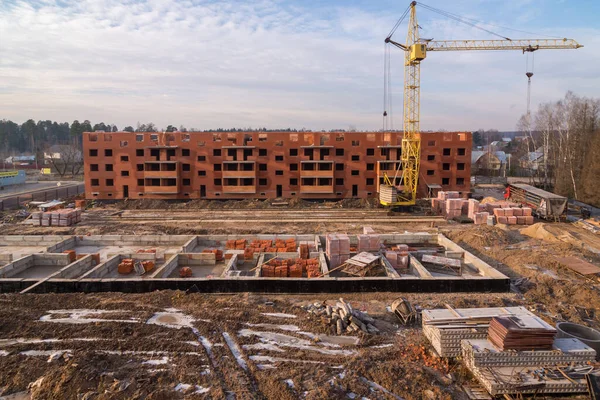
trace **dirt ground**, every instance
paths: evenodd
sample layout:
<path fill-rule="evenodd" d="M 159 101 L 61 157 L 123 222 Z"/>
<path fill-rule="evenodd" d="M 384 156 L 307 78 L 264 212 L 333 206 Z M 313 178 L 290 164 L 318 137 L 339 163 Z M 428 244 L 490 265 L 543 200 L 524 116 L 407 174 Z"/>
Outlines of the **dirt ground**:
<path fill-rule="evenodd" d="M 472 379 L 458 362 L 436 360 L 418 326 L 403 327 L 386 308 L 397 297 L 404 296 L 421 309 L 442 307 L 525 306 L 551 323 L 566 320 L 600 329 L 600 281 L 579 276 L 557 262 L 553 256 L 576 256 L 600 266 L 598 236 L 569 224 L 542 224 L 544 234 L 526 235 L 518 230 L 523 227 L 479 226 L 449 222 L 433 228 L 430 224 L 387 223 L 383 220 L 369 224 L 379 233 L 439 231 L 512 278 L 512 292 L 502 294 L 476 293 L 350 293 L 341 295 L 325 294 L 208 294 L 167 291 L 139 294 L 104 293 L 92 294 L 0 295 L 0 396 L 14 394 L 23 399 L 252 399 L 354 399 L 465 399 L 461 386 Z M 118 232 L 134 233 L 274 233 L 274 224 L 244 225 L 175 221 L 122 224 L 90 218 L 89 222 L 70 228 L 46 228 L 3 225 L 4 233 L 78 234 Z M 382 334 L 371 336 L 356 334 L 358 344 L 340 343 L 330 337 L 330 327 L 306 312 L 299 306 L 324 301 L 334 304 L 340 296 L 357 308 L 372 315 Z M 365 224 L 358 220 L 349 222 L 279 222 L 277 233 L 360 232 Z M 111 207 L 90 212 L 109 214 L 119 210 Z"/>

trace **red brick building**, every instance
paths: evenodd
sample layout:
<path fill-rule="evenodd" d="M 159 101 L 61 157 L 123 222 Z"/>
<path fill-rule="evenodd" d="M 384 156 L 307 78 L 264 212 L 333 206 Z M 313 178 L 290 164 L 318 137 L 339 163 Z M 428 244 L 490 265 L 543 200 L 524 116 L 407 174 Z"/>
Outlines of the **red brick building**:
<path fill-rule="evenodd" d="M 385 171 L 392 178 L 400 162 L 402 133 L 396 132 L 178 132 L 169 133 L 94 132 L 83 134 L 86 198 L 91 199 L 151 198 L 156 199 L 225 199 L 295 197 L 314 199 L 366 198 L 376 196 Z M 430 187 L 466 192 L 470 190 L 471 133 L 463 132 L 421 133 L 422 151 L 419 196 L 426 196 Z"/>

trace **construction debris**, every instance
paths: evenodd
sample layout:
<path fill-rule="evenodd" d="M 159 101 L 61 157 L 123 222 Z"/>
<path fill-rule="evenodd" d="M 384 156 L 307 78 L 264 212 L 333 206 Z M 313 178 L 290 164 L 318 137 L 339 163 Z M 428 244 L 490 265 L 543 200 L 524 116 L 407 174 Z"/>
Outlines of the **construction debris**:
<path fill-rule="evenodd" d="M 375 320 L 367 314 L 353 308 L 350 304 L 345 302 L 341 297 L 336 305 L 332 306 L 317 302 L 301 307 L 309 313 L 321 318 L 321 321 L 335 328 L 336 335 L 342 335 L 345 333 L 349 333 L 361 331 L 366 334 L 377 334 L 381 331 L 374 326 Z"/>
<path fill-rule="evenodd" d="M 404 325 L 406 325 L 412 322 L 416 322 L 418 318 L 418 313 L 413 307 L 411 303 L 405 298 L 401 297 L 402 298 L 397 299 L 392 303 L 391 308 L 392 312 L 397 316 Z"/>
<path fill-rule="evenodd" d="M 381 266 L 380 259 L 382 257 L 365 252 L 362 252 L 357 255 L 349 259 L 344 263 L 340 267 L 342 272 L 348 275 L 360 277 L 364 277 L 371 273 L 377 267 Z"/>

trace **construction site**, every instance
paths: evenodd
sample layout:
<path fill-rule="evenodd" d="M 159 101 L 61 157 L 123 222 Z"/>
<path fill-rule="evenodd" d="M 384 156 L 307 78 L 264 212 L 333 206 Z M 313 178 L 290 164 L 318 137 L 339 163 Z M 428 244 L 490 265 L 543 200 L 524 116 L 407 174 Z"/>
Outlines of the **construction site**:
<path fill-rule="evenodd" d="M 16 196 L 16 207 L 3 206 L 0 230 L 0 400 L 93 399 L 352 399 L 435 400 L 600 399 L 600 210 L 541 188 L 526 180 L 507 179 L 505 184 L 479 184 L 470 178 L 473 135 L 469 132 L 423 132 L 420 127 L 420 65 L 432 51 L 523 51 L 580 49 L 582 45 L 571 39 L 432 40 L 420 38 L 416 2 L 411 2 L 386 38 L 383 129 L 375 132 L 249 131 L 94 131 L 81 134 L 85 191 L 52 199 Z M 404 99 L 402 131 L 391 129 L 390 49 L 404 52 Z M 406 42 L 400 43 L 392 36 L 403 23 L 409 24 Z M 465 23 L 453 13 L 441 14 Z M 442 12 L 422 4 L 427 11 Z"/>

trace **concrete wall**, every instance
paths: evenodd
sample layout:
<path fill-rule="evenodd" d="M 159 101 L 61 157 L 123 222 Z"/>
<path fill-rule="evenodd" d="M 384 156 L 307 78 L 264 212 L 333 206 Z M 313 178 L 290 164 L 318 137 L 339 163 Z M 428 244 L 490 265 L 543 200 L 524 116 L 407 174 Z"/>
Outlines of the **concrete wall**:
<path fill-rule="evenodd" d="M 465 250 L 457 244 L 452 241 L 440 233 L 438 236 L 438 243 L 444 246 L 447 250 L 454 251 L 464 251 L 464 256 L 463 261 L 468 264 L 471 264 L 479 270 L 479 274 L 485 277 L 499 279 L 509 278 L 504 275 L 471 253 Z"/>
<path fill-rule="evenodd" d="M 400 159 L 401 132 L 219 132 L 184 132 L 164 133 L 95 132 L 83 134 L 85 189 L 88 199 L 156 198 L 163 199 L 226 199 L 293 197 L 333 199 L 375 197 L 384 172 L 394 173 Z M 437 132 L 433 133 L 421 133 L 421 168 L 428 184 L 440 184 L 444 190 L 470 191 L 471 145 L 471 132 Z M 151 179 L 173 179 L 173 186 L 151 186 Z M 419 195 L 427 194 L 425 179 L 420 180 Z M 172 165 L 172 170 L 162 170 L 162 165 Z M 106 164 L 112 165 L 112 171 L 107 171 Z M 127 171 L 129 176 L 122 176 L 122 171 Z M 248 180 L 242 186 L 241 178 Z M 156 165 L 159 171 L 151 171 Z M 313 187 L 309 179 L 315 179 Z"/>
<path fill-rule="evenodd" d="M 90 236 L 76 236 L 75 238 L 77 246 L 104 246 L 108 245 L 119 246 L 174 246 L 183 245 L 193 237 L 189 235 L 92 235 Z"/>
<path fill-rule="evenodd" d="M 14 261 L 0 268 L 0 278 L 10 278 L 22 272 L 28 268 L 34 266 L 65 266 L 69 264 L 69 256 L 66 254 L 59 254 L 42 253 L 38 254 L 33 254 Z"/>
<path fill-rule="evenodd" d="M 72 236 L 46 235 L 0 235 L 0 246 L 3 245 L 12 246 L 16 245 L 31 246 L 44 246 L 51 247 L 66 239 L 72 238 Z"/>
<path fill-rule="evenodd" d="M 158 290 L 187 290 L 194 286 L 201 292 L 235 293 L 244 292 L 277 293 L 337 293 L 360 292 L 436 292 L 441 293 L 464 292 L 508 292 L 510 288 L 510 279 L 430 279 L 402 278 L 398 279 L 382 278 L 334 278 L 302 279 L 254 278 L 250 277 L 242 279 L 222 279 L 216 278 L 208 279 L 180 278 L 135 280 L 123 279 L 100 280 L 90 279 L 66 280 L 48 280 L 35 288 L 35 293 L 62 292 L 108 292 L 143 293 Z M 0 281 L 0 292 L 6 292 L 22 290 L 23 283 L 18 281 Z"/>

